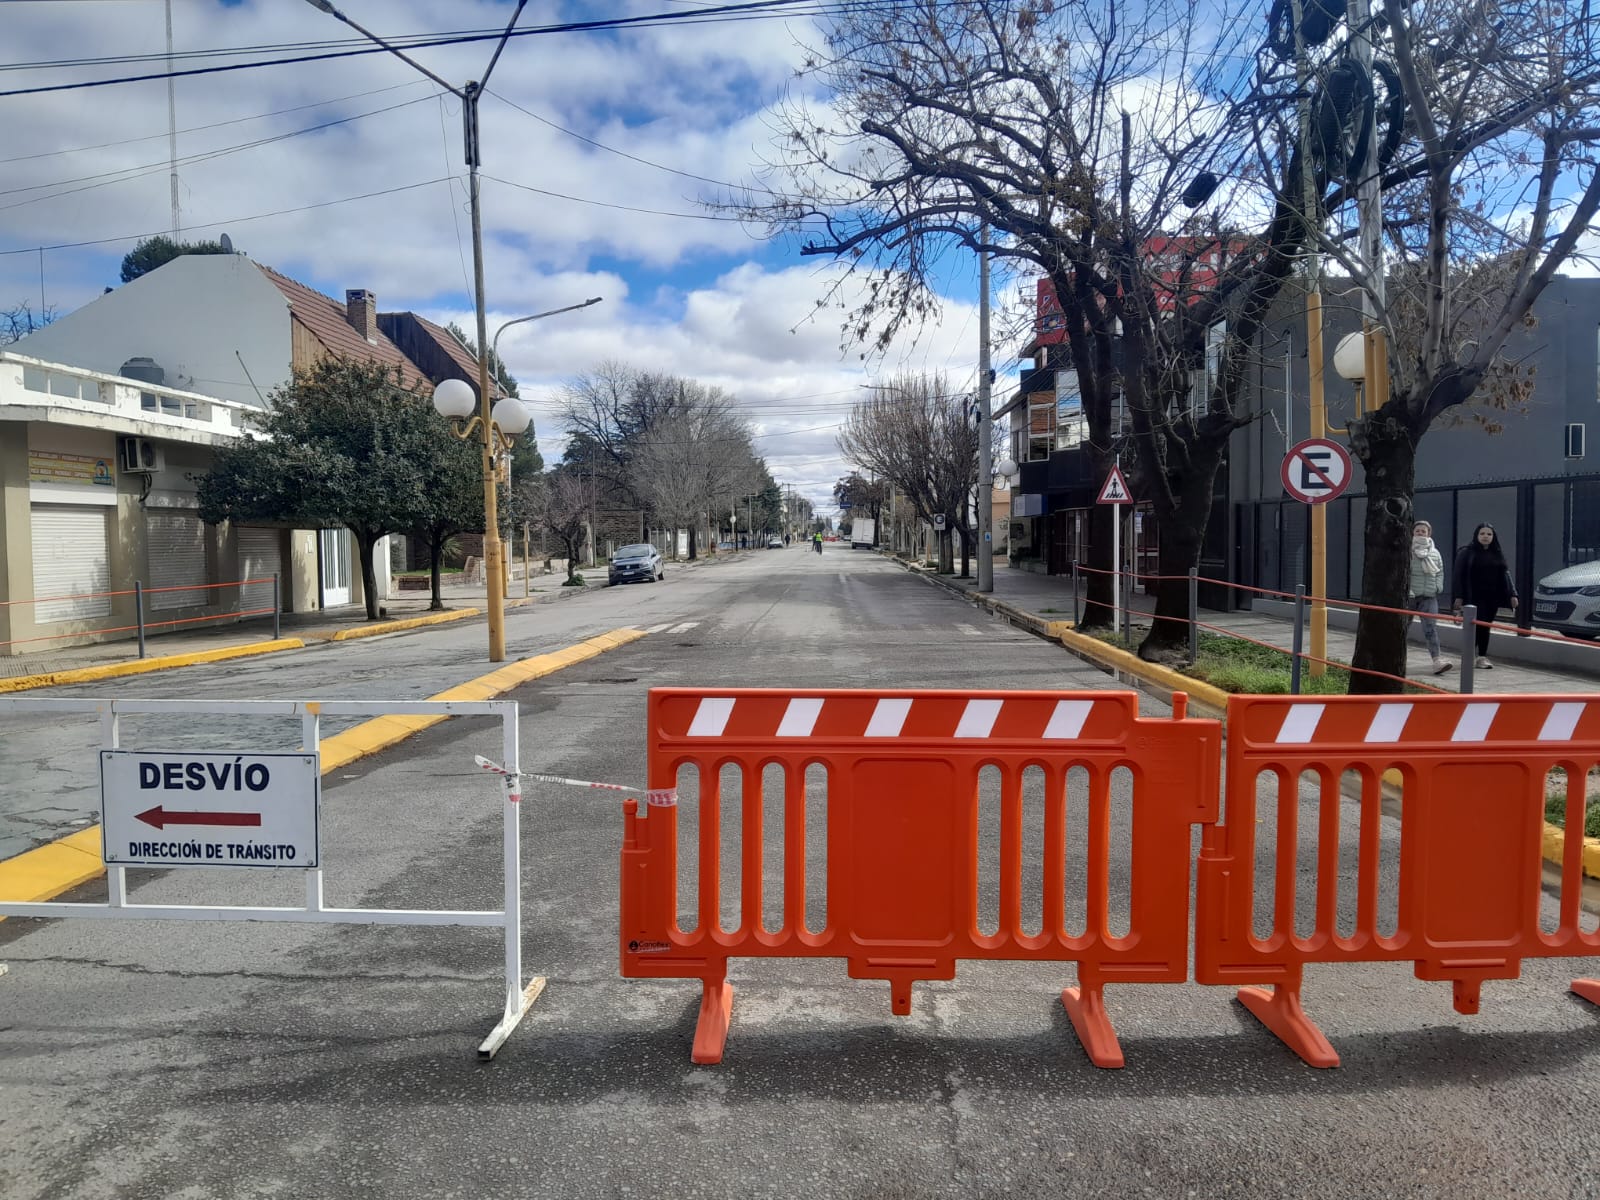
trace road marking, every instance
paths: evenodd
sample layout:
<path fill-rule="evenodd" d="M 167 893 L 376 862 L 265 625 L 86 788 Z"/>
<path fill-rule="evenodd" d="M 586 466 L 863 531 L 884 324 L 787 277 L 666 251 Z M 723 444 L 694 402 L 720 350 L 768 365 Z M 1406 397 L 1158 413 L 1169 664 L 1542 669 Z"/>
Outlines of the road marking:
<path fill-rule="evenodd" d="M 643 631 L 649 634 L 654 634 L 659 633 L 669 628 L 672 622 L 665 622 L 648 628 Z"/>
<path fill-rule="evenodd" d="M 680 634 L 685 633 L 697 627 L 701 622 L 698 621 L 682 622 L 669 630 L 674 634 Z"/>
<path fill-rule="evenodd" d="M 957 629 L 962 633 L 969 636 L 983 636 L 983 631 L 977 628 L 965 625 L 958 625 Z"/>

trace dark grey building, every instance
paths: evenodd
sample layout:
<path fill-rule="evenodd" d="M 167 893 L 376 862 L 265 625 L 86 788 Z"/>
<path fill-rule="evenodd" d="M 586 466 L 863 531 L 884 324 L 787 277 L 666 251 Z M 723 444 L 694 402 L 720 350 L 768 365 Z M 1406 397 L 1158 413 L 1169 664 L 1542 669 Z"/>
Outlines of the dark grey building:
<path fill-rule="evenodd" d="M 1600 279 L 1557 277 L 1534 306 L 1535 324 L 1514 334 L 1506 355 L 1533 367 L 1533 393 L 1524 405 L 1502 412 L 1478 400 L 1448 413 L 1427 432 L 1418 449 L 1415 512 L 1433 524 L 1435 539 L 1448 560 L 1482 520 L 1496 526 L 1523 595 L 1530 597 L 1535 580 L 1561 567 L 1600 558 L 1600 451 L 1589 448 L 1587 436 L 1600 416 Z M 1279 473 L 1287 446 L 1308 436 L 1309 414 L 1305 321 L 1299 313 L 1278 320 L 1260 342 L 1255 391 L 1257 421 L 1234 436 L 1226 472 L 1230 577 L 1237 582 L 1279 591 L 1307 582 L 1308 506 L 1286 498 Z M 1328 504 L 1328 592 L 1331 597 L 1359 598 L 1366 499 L 1359 461 L 1347 494 Z M 1331 357 L 1340 336 L 1357 326 L 1355 313 L 1330 296 L 1325 346 L 1330 363 L 1325 389 L 1329 425 L 1340 428 L 1354 411 L 1354 385 L 1331 371 Z M 1524 604 L 1519 617 L 1527 621 L 1532 606 Z"/>
<path fill-rule="evenodd" d="M 1417 516 L 1430 521 L 1446 561 L 1482 520 L 1494 524 L 1514 566 L 1519 592 L 1530 597 L 1535 580 L 1564 566 L 1600 558 L 1600 449 L 1591 450 L 1586 435 L 1600 427 L 1600 279 L 1557 277 L 1535 305 L 1532 327 L 1516 331 L 1506 355 L 1533 367 L 1534 388 L 1525 404 L 1502 412 L 1479 400 L 1454 410 L 1430 428 L 1418 451 L 1415 505 Z M 1201 577 L 1283 592 L 1308 583 L 1309 508 L 1285 495 L 1279 472 L 1288 447 L 1309 436 L 1309 378 L 1302 294 L 1293 293 L 1258 340 L 1247 407 L 1256 419 L 1235 434 L 1219 477 L 1200 563 Z M 1012 553 L 1022 566 L 1061 575 L 1088 557 L 1090 521 L 1100 481 L 1092 476 L 1058 329 L 1040 319 L 1014 396 L 996 412 L 1009 422 L 1012 455 L 1021 469 L 1013 492 Z M 1328 505 L 1328 594 L 1334 598 L 1360 598 L 1366 498 L 1358 462 L 1348 491 Z M 1355 411 L 1355 386 L 1333 372 L 1333 352 L 1341 336 L 1359 327 L 1358 302 L 1328 285 L 1324 297 L 1327 408 L 1330 428 L 1340 429 Z M 1142 574 L 1156 572 L 1155 514 L 1138 511 L 1124 543 L 1129 565 Z M 1249 605 L 1248 592 L 1202 584 L 1201 603 L 1212 608 Z M 1525 603 L 1518 616 L 1526 622 L 1532 607 Z"/>

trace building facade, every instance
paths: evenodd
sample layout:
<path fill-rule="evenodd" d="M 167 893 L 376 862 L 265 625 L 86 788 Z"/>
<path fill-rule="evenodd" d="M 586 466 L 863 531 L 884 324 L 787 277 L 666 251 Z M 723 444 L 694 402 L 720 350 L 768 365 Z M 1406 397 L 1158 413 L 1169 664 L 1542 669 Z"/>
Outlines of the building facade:
<path fill-rule="evenodd" d="M 1600 460 L 1590 454 L 1587 436 L 1600 412 L 1600 279 L 1556 277 L 1535 304 L 1532 321 L 1515 335 L 1505 355 L 1532 368 L 1533 390 L 1526 402 L 1501 411 L 1482 397 L 1437 421 L 1419 446 L 1414 503 L 1417 517 L 1429 520 L 1447 558 L 1483 520 L 1496 526 L 1521 593 L 1530 597 L 1536 580 L 1562 567 L 1600 558 Z M 1280 592 L 1309 582 L 1309 507 L 1286 496 L 1279 472 L 1288 449 L 1309 435 L 1309 380 L 1303 298 L 1297 293 L 1283 301 L 1256 341 L 1244 406 L 1251 421 L 1234 434 L 1217 480 L 1199 568 L 1203 580 L 1202 603 L 1215 609 L 1249 604 L 1249 593 L 1219 586 L 1223 582 Z M 1092 477 L 1082 413 L 1048 282 L 1041 280 L 1034 339 L 1023 351 L 1032 363 L 1020 374 L 1017 390 L 996 415 L 1008 419 L 1012 454 L 1021 468 L 1012 500 L 1013 563 L 1056 575 L 1089 556 L 1090 519 L 1102 480 Z M 1360 598 L 1366 496 L 1359 461 L 1347 492 L 1328 504 L 1327 579 L 1330 598 Z M 1332 371 L 1332 353 L 1340 338 L 1358 328 L 1358 302 L 1331 289 L 1325 298 L 1326 399 L 1329 425 L 1337 431 L 1355 411 L 1355 387 Z M 1126 570 L 1156 571 L 1156 520 L 1146 507 L 1134 506 L 1123 540 Z M 1532 604 L 1523 604 L 1518 619 L 1530 620 Z M 1194 382 L 1198 390 L 1209 382 L 1202 370 Z"/>
<path fill-rule="evenodd" d="M 460 365 L 445 350 L 435 376 L 409 359 L 380 329 L 374 294 L 352 288 L 343 304 L 240 255 L 188 255 L 174 260 L 37 331 L 0 357 L 0 653 L 22 653 L 76 640 L 131 636 L 135 584 L 147 590 L 145 620 L 166 626 L 271 609 L 273 574 L 284 611 L 305 612 L 365 602 L 353 538 L 346 531 L 204 525 L 197 510 L 197 481 L 209 469 L 215 447 L 240 436 L 273 390 L 327 354 L 366 358 L 395 368 L 404 384 L 425 391 Z M 381 599 L 391 594 L 390 553 L 381 543 L 374 562 Z"/>

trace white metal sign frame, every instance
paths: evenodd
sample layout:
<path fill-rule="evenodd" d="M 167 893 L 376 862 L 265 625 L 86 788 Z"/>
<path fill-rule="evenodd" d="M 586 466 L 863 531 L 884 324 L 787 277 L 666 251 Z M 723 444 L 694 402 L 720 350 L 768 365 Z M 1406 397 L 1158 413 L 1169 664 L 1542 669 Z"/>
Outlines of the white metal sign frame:
<path fill-rule="evenodd" d="M 108 900 L 104 903 L 0 901 L 0 916 L 429 926 L 496 927 L 504 929 L 505 1003 L 503 1017 L 478 1048 L 479 1059 L 492 1059 L 542 991 L 547 979 L 540 975 L 523 984 L 521 960 L 520 777 L 518 738 L 518 704 L 513 701 L 221 701 L 0 698 L 0 716 L 10 712 L 47 712 L 93 714 L 101 718 L 103 750 L 120 750 L 120 716 L 205 714 L 301 718 L 303 753 L 319 753 L 322 716 L 428 715 L 497 717 L 501 720 L 504 765 L 502 774 L 504 905 L 499 911 L 328 908 L 324 903 L 322 867 L 305 870 L 306 902 L 294 907 L 138 904 L 128 900 L 125 866 L 107 865 Z"/>

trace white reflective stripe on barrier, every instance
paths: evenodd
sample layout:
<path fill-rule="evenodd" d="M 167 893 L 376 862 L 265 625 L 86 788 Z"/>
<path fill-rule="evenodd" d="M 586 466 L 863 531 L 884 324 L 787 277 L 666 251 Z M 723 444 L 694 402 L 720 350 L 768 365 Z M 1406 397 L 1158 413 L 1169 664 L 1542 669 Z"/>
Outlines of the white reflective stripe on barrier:
<path fill-rule="evenodd" d="M 217 701 L 27 698 L 0 698 L 0 714 L 53 712 L 95 715 L 101 718 L 103 750 L 122 750 L 120 716 L 197 714 L 301 718 L 301 750 L 308 754 L 320 751 L 322 716 L 498 716 L 502 729 L 502 762 L 492 768 L 502 779 L 504 908 L 495 911 L 325 908 L 321 868 L 306 869 L 306 905 L 302 907 L 138 904 L 127 900 L 126 867 L 108 864 L 106 903 L 0 901 L 0 916 L 157 920 L 480 927 L 504 930 L 505 1000 L 502 1018 L 478 1049 L 479 1058 L 492 1058 L 545 986 L 544 976 L 522 981 L 521 948 L 519 744 L 518 705 L 513 701 Z"/>

